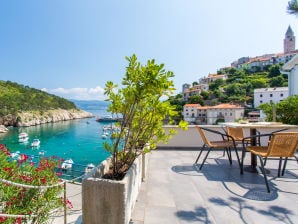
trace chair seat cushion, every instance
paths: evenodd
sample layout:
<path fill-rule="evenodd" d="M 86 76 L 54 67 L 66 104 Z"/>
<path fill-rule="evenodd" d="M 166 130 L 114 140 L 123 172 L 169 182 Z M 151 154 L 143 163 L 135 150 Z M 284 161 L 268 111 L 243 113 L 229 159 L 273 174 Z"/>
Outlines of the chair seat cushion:
<path fill-rule="evenodd" d="M 259 155 L 263 157 L 266 157 L 268 153 L 268 146 L 250 146 L 245 148 L 247 149 L 247 150 L 257 155 Z"/>
<path fill-rule="evenodd" d="M 233 147 L 234 147 L 234 146 L 233 142 L 229 141 L 211 141 L 210 144 L 211 142 L 211 147 L 218 148 Z"/>

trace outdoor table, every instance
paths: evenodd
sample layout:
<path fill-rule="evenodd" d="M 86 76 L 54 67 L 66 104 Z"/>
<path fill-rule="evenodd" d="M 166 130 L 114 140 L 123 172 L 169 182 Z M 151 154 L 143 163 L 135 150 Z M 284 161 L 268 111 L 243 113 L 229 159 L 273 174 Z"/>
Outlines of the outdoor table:
<path fill-rule="evenodd" d="M 261 122 L 247 123 L 227 122 L 225 123 L 221 123 L 221 125 L 225 127 L 227 126 L 232 127 L 249 128 L 250 132 L 250 136 L 252 136 L 256 135 L 256 132 L 258 128 L 265 129 L 274 129 L 278 130 L 285 129 L 289 129 L 298 128 L 298 125 L 294 125 L 284 124 L 277 122 Z M 251 152 L 251 162 L 250 166 L 246 166 L 244 169 L 245 171 L 250 172 L 256 173 L 257 171 L 257 157 L 253 154 Z M 256 145 L 256 140 L 257 139 L 253 138 L 251 140 L 251 145 L 254 146 Z"/>

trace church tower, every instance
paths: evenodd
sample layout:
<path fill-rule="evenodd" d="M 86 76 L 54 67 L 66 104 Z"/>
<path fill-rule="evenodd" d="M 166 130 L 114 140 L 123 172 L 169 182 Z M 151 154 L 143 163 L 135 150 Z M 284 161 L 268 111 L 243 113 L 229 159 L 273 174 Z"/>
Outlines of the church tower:
<path fill-rule="evenodd" d="M 284 44 L 284 53 L 289 53 L 287 52 L 295 51 L 295 38 L 294 33 L 291 28 L 290 26 L 289 26 L 285 35 Z"/>

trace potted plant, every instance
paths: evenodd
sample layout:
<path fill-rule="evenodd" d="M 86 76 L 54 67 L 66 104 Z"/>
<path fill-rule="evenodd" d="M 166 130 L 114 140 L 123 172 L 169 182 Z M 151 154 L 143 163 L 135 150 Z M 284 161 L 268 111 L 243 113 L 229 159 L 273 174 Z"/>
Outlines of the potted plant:
<path fill-rule="evenodd" d="M 111 152 L 110 163 L 104 162 L 105 167 L 101 166 L 98 171 L 102 178 L 88 178 L 83 181 L 83 222 L 91 223 L 95 221 L 99 223 L 128 223 L 130 218 L 130 214 L 138 193 L 141 181 L 141 175 L 137 173 L 141 170 L 142 162 L 139 156 L 156 148 L 156 144 L 161 141 L 166 142 L 175 133 L 173 129 L 166 133 L 163 127 L 163 123 L 166 119 L 170 120 L 172 116 L 177 114 L 174 107 L 167 101 L 162 101 L 163 97 L 170 96 L 174 92 L 173 73 L 165 70 L 163 64 L 157 65 L 154 60 L 149 60 L 146 65 L 142 65 L 134 54 L 130 57 L 127 57 L 128 65 L 126 69 L 126 73 L 122 81 L 122 87 L 120 88 L 111 81 L 107 82 L 105 88 L 105 94 L 110 102 L 108 111 L 120 117 L 121 121 L 117 125 L 117 131 L 113 132 L 111 141 L 104 144 L 105 149 Z M 111 184 L 114 184 L 118 186 L 122 183 L 127 185 L 119 187 L 125 191 L 120 193 Z M 127 210 L 128 214 L 123 218 L 118 218 L 118 214 Z M 118 192 L 122 199 L 116 199 Z M 91 203 L 92 198 L 97 201 Z M 116 201 L 114 205 L 111 205 L 112 201 Z M 180 127 L 186 124 L 181 122 Z M 127 176 L 132 174 L 136 177 Z M 128 196 L 133 195 L 131 200 Z M 131 183 L 126 183 L 129 179 Z M 113 192 L 108 192 L 109 188 Z M 115 213 L 116 208 L 119 212 Z"/>

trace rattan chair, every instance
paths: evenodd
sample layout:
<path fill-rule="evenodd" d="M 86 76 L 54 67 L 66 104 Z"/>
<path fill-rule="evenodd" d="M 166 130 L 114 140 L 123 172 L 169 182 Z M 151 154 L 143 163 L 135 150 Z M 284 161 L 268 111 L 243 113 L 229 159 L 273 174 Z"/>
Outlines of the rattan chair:
<path fill-rule="evenodd" d="M 261 165 L 261 170 L 263 174 L 268 193 L 270 190 L 264 166 L 263 158 L 279 158 L 278 176 L 280 176 L 280 172 L 283 158 L 285 158 L 283 167 L 282 172 L 282 176 L 283 176 L 286 168 L 286 164 L 289 157 L 295 157 L 295 153 L 298 146 L 298 132 L 278 132 L 280 133 L 266 134 L 244 138 L 242 142 L 245 149 L 243 150 L 241 164 L 241 174 L 243 174 L 243 167 L 245 152 L 248 151 L 259 157 Z M 245 140 L 249 138 L 256 137 L 264 137 L 272 136 L 267 146 L 247 146 Z"/>
<path fill-rule="evenodd" d="M 242 128 L 238 127 L 231 127 L 227 126 L 226 129 L 227 134 L 233 137 L 236 143 L 242 143 L 242 141 L 244 138 L 244 133 Z M 246 145 L 251 144 L 251 139 L 246 139 L 245 141 Z"/>
<path fill-rule="evenodd" d="M 201 164 L 199 169 L 201 170 L 211 150 L 216 149 L 224 149 L 227 153 L 227 154 L 230 164 L 232 164 L 232 160 L 231 149 L 232 148 L 235 150 L 239 166 L 241 165 L 239 155 L 236 147 L 236 143 L 233 137 L 221 132 L 206 128 L 196 126 L 204 143 L 198 156 L 195 162 L 196 165 L 204 149 L 207 148 L 208 150 Z M 221 136 L 222 140 L 218 141 L 209 141 L 205 134 L 205 131 Z"/>

